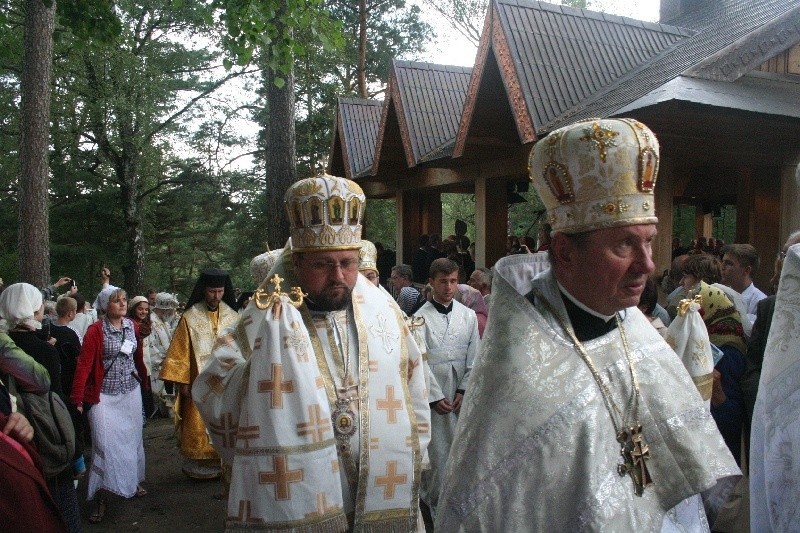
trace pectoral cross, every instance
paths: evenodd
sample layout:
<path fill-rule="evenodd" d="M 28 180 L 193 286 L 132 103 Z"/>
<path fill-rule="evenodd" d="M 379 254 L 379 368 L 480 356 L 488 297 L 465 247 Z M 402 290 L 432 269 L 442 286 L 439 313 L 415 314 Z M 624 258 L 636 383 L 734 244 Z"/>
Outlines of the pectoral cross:
<path fill-rule="evenodd" d="M 646 462 L 650 458 L 649 447 L 644 441 L 641 432 L 641 425 L 637 424 L 621 431 L 616 438 L 621 444 L 621 448 L 620 452 L 623 459 L 622 463 L 618 465 L 618 472 L 620 476 L 630 475 L 634 485 L 634 491 L 637 496 L 642 496 L 645 488 L 653 482 L 647 467 Z"/>

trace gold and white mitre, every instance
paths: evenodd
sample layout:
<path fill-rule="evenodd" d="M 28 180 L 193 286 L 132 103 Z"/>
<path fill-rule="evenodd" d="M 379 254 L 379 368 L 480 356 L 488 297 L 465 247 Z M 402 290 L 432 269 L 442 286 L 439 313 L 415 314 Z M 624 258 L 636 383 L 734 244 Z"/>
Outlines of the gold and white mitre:
<path fill-rule="evenodd" d="M 359 251 L 359 271 L 372 270 L 378 273 L 377 262 L 377 250 L 375 246 L 371 241 L 365 240 L 361 240 L 361 247 Z"/>
<path fill-rule="evenodd" d="M 293 184 L 287 191 L 284 199 L 290 223 L 290 232 L 293 252 L 358 249 L 361 245 L 362 218 L 365 206 L 365 196 L 359 185 L 352 181 L 343 178 L 327 175 L 322 175 L 316 177 L 304 179 Z"/>
<path fill-rule="evenodd" d="M 576 233 L 608 227 L 657 223 L 654 202 L 654 192 L 659 162 L 659 144 L 654 134 L 647 126 L 633 119 L 591 119 L 557 129 L 534 145 L 529 161 L 530 178 L 547 211 L 548 220 L 553 232 Z"/>

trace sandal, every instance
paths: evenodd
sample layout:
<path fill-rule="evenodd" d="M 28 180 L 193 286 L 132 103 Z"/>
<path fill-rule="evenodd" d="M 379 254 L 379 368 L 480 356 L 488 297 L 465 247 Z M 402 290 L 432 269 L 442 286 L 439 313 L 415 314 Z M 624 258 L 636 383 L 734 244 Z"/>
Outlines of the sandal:
<path fill-rule="evenodd" d="M 148 491 L 143 487 L 141 485 L 137 485 L 137 490 L 135 494 L 135 497 L 142 497 L 147 495 Z"/>
<path fill-rule="evenodd" d="M 89 519 L 89 523 L 100 523 L 103 519 L 106 508 L 106 501 L 104 497 L 99 497 L 96 503 L 94 511 L 90 514 Z"/>

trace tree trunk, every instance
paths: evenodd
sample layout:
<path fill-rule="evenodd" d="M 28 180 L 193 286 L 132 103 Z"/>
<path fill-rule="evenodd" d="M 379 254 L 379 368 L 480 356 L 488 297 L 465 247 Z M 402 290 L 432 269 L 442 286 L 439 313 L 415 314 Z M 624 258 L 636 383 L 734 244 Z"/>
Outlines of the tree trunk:
<path fill-rule="evenodd" d="M 44 0 L 25 0 L 25 30 L 21 90 L 19 209 L 18 251 L 20 280 L 42 288 L 50 283 L 48 187 L 49 173 L 50 87 L 52 71 L 52 56 L 55 4 L 54 0 L 46 7 Z"/>
<path fill-rule="evenodd" d="M 143 224 L 140 204 L 137 199 L 137 188 L 136 183 L 139 178 L 135 175 L 124 176 L 125 181 L 121 189 L 121 198 L 124 208 L 124 216 L 127 258 L 123 267 L 124 281 L 124 286 L 129 293 L 131 297 L 144 294 L 144 288 L 145 248 L 143 234 Z"/>
<path fill-rule="evenodd" d="M 358 53 L 357 76 L 359 96 L 362 98 L 369 98 L 366 81 L 366 59 L 367 37 L 367 13 L 366 0 L 359 0 L 359 44 Z"/>
<path fill-rule="evenodd" d="M 267 119 L 265 141 L 266 190 L 267 242 L 272 249 L 283 247 L 289 236 L 289 225 L 283 200 L 286 190 L 296 179 L 296 168 L 294 74 L 293 69 L 287 74 L 278 73 L 266 67 L 263 74 L 263 80 L 267 101 Z M 283 87 L 279 88 L 273 83 L 276 76 L 285 79 Z"/>
<path fill-rule="evenodd" d="M 136 145 L 132 113 L 124 112 L 119 119 L 119 129 L 121 148 L 120 162 L 116 169 L 117 179 L 121 186 L 120 190 L 124 216 L 126 243 L 126 259 L 123 266 L 124 280 L 124 287 L 132 296 L 144 294 L 144 286 L 145 246 L 143 236 L 143 224 L 141 206 L 138 198 L 140 177 L 138 173 L 139 150 Z"/>

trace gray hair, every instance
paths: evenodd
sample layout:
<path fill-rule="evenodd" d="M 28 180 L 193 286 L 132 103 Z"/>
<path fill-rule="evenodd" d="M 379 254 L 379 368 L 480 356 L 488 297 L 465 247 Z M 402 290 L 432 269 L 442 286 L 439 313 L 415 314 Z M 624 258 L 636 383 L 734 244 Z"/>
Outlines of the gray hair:
<path fill-rule="evenodd" d="M 474 270 L 473 275 L 477 274 L 477 278 L 479 282 L 487 287 L 491 287 L 493 276 L 493 274 L 491 270 L 485 267 L 481 267 Z"/>
<path fill-rule="evenodd" d="M 393 266 L 391 272 L 396 273 L 398 276 L 403 277 L 409 280 L 413 280 L 413 271 L 410 265 L 404 264 L 399 264 L 401 265 Z"/>

